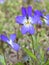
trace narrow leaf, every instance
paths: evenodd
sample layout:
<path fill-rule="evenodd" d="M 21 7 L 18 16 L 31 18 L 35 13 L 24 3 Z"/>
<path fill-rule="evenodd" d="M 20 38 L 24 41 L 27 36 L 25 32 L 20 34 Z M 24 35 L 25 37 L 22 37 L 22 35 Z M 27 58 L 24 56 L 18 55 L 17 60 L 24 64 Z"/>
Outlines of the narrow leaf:
<path fill-rule="evenodd" d="M 29 56 L 34 59 L 36 60 L 36 56 L 29 50 L 30 49 L 24 48 L 24 50 L 28 55 Z"/>
<path fill-rule="evenodd" d="M 19 62 L 14 65 L 25 65 L 21 62 Z"/>

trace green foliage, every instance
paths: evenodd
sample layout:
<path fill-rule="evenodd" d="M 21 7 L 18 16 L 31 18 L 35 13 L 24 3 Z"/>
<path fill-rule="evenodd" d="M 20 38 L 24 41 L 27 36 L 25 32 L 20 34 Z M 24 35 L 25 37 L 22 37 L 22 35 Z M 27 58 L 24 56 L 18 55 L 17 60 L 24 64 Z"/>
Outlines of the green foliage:
<path fill-rule="evenodd" d="M 18 30 L 17 35 L 18 38 L 23 38 L 23 36 L 20 31 L 21 30 Z"/>
<path fill-rule="evenodd" d="M 25 65 L 21 62 L 19 62 L 14 65 Z"/>
<path fill-rule="evenodd" d="M 40 57 L 41 55 L 40 59 L 41 65 L 43 65 L 45 63 L 44 60 L 44 52 L 41 47 L 40 52 Z"/>
<path fill-rule="evenodd" d="M 1 56 L 0 54 L 0 62 L 2 65 L 6 65 L 5 62 L 4 56 Z"/>
<path fill-rule="evenodd" d="M 49 60 L 44 64 L 45 65 L 49 65 Z"/>
<path fill-rule="evenodd" d="M 49 0 L 45 0 L 45 4 L 47 11 L 48 13 L 49 11 Z"/>
<path fill-rule="evenodd" d="M 29 56 L 35 60 L 37 60 L 36 56 L 28 49 L 27 48 L 23 48 L 24 50 L 27 54 Z"/>
<path fill-rule="evenodd" d="M 1 23 L 0 25 L 0 33 L 1 33 L 3 29 L 3 25 Z"/>

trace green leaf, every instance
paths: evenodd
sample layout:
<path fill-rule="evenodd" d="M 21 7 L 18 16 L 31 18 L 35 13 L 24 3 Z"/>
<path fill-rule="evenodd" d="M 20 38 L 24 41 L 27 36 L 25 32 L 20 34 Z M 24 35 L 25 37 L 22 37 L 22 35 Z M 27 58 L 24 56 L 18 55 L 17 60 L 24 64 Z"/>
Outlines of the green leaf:
<path fill-rule="evenodd" d="M 4 25 L 0 24 L 0 32 L 2 32 L 3 26 Z"/>
<path fill-rule="evenodd" d="M 0 63 L 3 65 L 7 65 L 5 63 L 4 56 L 1 56 L 0 54 Z"/>
<path fill-rule="evenodd" d="M 20 31 L 21 30 L 18 30 L 17 35 L 18 38 L 23 38 L 23 36 Z"/>
<path fill-rule="evenodd" d="M 34 49 L 37 50 L 39 45 L 39 39 L 40 41 L 39 35 L 37 36 L 33 35 L 32 37 L 33 41 L 32 39 L 33 43 L 31 44 L 34 44 Z"/>
<path fill-rule="evenodd" d="M 46 32 L 45 29 L 42 29 L 40 33 L 42 37 L 44 37 Z"/>
<path fill-rule="evenodd" d="M 36 56 L 29 50 L 30 49 L 24 48 L 24 50 L 28 55 L 29 56 L 34 59 L 36 60 Z"/>
<path fill-rule="evenodd" d="M 41 62 L 42 65 L 44 64 L 44 52 L 41 47 L 40 50 Z"/>
<path fill-rule="evenodd" d="M 25 65 L 21 62 L 19 62 L 14 65 Z"/>
<path fill-rule="evenodd" d="M 49 60 L 44 64 L 45 65 L 49 65 Z"/>

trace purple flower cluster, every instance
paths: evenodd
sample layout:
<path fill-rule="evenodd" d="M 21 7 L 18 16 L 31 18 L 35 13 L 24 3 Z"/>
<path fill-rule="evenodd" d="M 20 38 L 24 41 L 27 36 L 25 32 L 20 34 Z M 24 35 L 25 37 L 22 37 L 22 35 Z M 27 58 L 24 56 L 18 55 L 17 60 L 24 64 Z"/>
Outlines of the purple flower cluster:
<path fill-rule="evenodd" d="M 48 14 L 45 16 L 42 11 L 38 10 L 34 10 L 34 12 L 32 12 L 32 7 L 30 6 L 26 7 L 28 8 L 22 7 L 22 15 L 16 16 L 16 22 L 21 25 L 22 25 L 21 30 L 20 30 L 22 34 L 26 34 L 27 33 L 31 34 L 31 35 L 35 33 L 35 30 L 34 25 L 42 25 L 43 23 L 41 19 L 42 17 L 43 19 L 48 26 L 49 24 L 49 14 Z M 9 39 L 7 36 L 6 36 L 2 34 L 1 36 L 0 34 L 0 40 L 1 40 L 9 44 L 14 50 L 18 51 L 20 48 L 19 44 L 14 42 L 15 38 L 16 38 L 16 34 L 11 34 Z M 0 0 L 0 1 L 1 1 L 2 0 Z M 49 48 L 48 49 L 49 51 Z"/>
<path fill-rule="evenodd" d="M 29 33 L 30 34 L 34 34 L 35 32 L 34 26 L 32 25 L 36 24 L 39 25 L 37 24 L 42 25 L 43 23 L 41 19 L 42 18 L 43 18 L 46 24 L 49 25 L 49 15 L 44 16 L 43 12 L 39 10 L 34 10 L 34 13 L 32 13 L 32 7 L 30 6 L 26 7 L 28 8 L 22 7 L 22 15 L 18 16 L 16 16 L 16 21 L 17 23 L 22 25 L 21 32 L 23 34 Z M 32 14 L 33 14 L 33 15 L 32 16 Z"/>

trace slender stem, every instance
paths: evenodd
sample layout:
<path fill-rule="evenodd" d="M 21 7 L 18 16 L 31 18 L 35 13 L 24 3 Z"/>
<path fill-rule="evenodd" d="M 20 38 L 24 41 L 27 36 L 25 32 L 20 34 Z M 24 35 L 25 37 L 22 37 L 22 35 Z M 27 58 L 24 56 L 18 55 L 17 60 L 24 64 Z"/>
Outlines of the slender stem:
<path fill-rule="evenodd" d="M 31 35 L 32 45 L 34 53 L 35 55 L 34 45 L 34 41 L 32 36 Z"/>
<path fill-rule="evenodd" d="M 32 36 L 31 37 L 32 43 L 32 48 L 35 56 L 35 54 L 34 44 L 34 40 Z M 34 63 L 32 64 L 36 65 L 36 61 L 33 60 Z"/>

